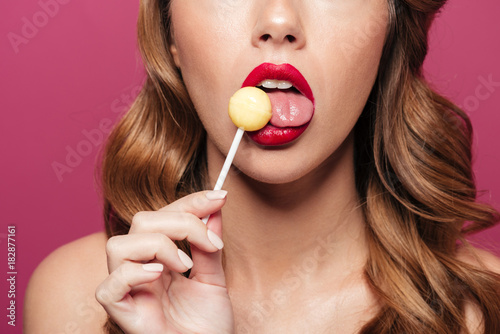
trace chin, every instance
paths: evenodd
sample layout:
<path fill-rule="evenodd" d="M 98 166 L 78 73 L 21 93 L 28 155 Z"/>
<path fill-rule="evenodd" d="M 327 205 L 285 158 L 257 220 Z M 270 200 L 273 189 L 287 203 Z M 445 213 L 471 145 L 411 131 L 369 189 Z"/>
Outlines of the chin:
<path fill-rule="evenodd" d="M 273 185 L 279 185 L 292 183 L 296 181 L 300 180 L 303 175 L 302 173 L 260 173 L 255 172 L 244 175 L 254 181 L 261 183 Z"/>
<path fill-rule="evenodd" d="M 314 184 L 321 183 L 334 174 L 343 173 L 350 173 L 347 171 L 353 168 L 353 144 L 352 140 L 346 140 L 342 143 L 321 147 L 309 145 L 305 148 L 301 147 L 294 150 L 281 150 L 262 152 L 247 150 L 245 159 L 237 158 L 233 166 L 235 171 L 245 182 L 253 182 L 272 185 L 294 185 L 303 187 L 307 183 Z"/>
<path fill-rule="evenodd" d="M 292 163 L 290 160 L 285 163 L 281 163 L 277 160 L 272 163 L 268 164 L 261 162 L 256 166 L 252 164 L 248 164 L 248 162 L 239 168 L 235 166 L 237 171 L 244 178 L 246 182 L 254 182 L 273 185 L 280 185 L 293 183 L 309 175 L 315 168 L 315 166 L 302 163 Z"/>

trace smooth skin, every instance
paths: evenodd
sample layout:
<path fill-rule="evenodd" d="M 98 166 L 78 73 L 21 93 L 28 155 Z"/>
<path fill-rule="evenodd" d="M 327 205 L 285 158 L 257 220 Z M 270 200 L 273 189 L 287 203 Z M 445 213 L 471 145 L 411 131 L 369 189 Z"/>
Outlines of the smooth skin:
<path fill-rule="evenodd" d="M 300 70 L 311 86 L 316 102 L 315 114 L 306 132 L 293 143 L 274 149 L 262 148 L 244 136 L 234 162 L 237 169 L 226 180 L 227 199 L 210 192 L 200 192 L 183 198 L 156 212 L 140 213 L 134 217 L 130 234 L 107 240 L 101 232 L 65 246 L 48 257 L 33 274 L 27 293 L 25 315 L 26 333 L 62 333 L 77 329 L 84 333 L 99 333 L 106 316 L 103 308 L 91 298 L 95 295 L 98 301 L 127 333 L 356 333 L 378 310 L 379 304 L 363 278 L 363 268 L 367 255 L 363 216 L 359 207 L 354 178 L 352 129 L 362 111 L 374 82 L 384 43 L 387 18 L 387 0 L 313 0 L 309 1 L 287 0 L 173 0 L 171 6 L 173 32 L 170 50 L 182 74 L 193 102 L 207 132 L 208 177 L 215 182 L 234 135 L 235 127 L 227 116 L 227 102 L 253 68 L 264 62 L 290 63 Z M 472 263 L 500 271 L 500 260 L 485 252 L 478 252 L 479 257 L 463 250 L 457 256 Z M 186 238 L 193 247 L 193 266 L 189 280 L 179 275 L 191 265 L 177 250 L 172 241 Z M 480 315 L 469 305 L 466 313 L 472 333 L 480 333 Z M 163 272 L 146 271 L 142 263 L 151 262 L 162 264 Z M 208 230 L 223 238 L 224 244 L 224 265 L 215 239 Z M 213 214 L 207 227 L 200 220 L 208 214 Z"/>

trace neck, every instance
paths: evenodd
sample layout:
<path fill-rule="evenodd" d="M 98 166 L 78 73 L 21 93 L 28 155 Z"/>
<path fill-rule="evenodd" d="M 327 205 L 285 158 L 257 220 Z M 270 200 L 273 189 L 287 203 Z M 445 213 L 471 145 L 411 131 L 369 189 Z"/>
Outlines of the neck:
<path fill-rule="evenodd" d="M 285 184 L 263 184 L 249 178 L 242 174 L 228 178 L 225 187 L 229 192 L 227 204 L 223 209 L 223 230 L 226 279 L 229 287 L 243 286 L 257 294 L 265 294 L 282 283 L 289 276 L 299 280 L 303 287 L 308 284 L 315 285 L 318 279 L 346 278 L 353 274 L 357 275 L 363 266 L 367 254 L 364 230 L 364 221 L 355 187 L 353 161 L 353 141 L 348 139 L 330 158 L 312 172 L 299 180 Z M 213 171 L 209 169 L 211 176 L 218 173 L 217 167 Z M 216 162 L 211 166 L 219 166 Z"/>

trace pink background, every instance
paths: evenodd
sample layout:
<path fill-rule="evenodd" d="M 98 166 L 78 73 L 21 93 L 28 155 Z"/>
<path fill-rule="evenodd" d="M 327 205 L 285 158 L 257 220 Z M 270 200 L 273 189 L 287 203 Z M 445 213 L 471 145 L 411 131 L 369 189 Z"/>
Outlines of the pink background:
<path fill-rule="evenodd" d="M 6 325 L 7 287 L 3 278 L 0 293 L 0 333 L 21 333 L 23 298 L 28 279 L 39 262 L 57 247 L 87 234 L 103 230 L 100 199 L 94 181 L 94 167 L 97 153 L 101 148 L 101 136 L 118 117 L 136 94 L 144 75 L 136 46 L 135 27 L 139 1 L 110 0 L 106 1 L 89 0 L 83 1 L 57 0 L 64 4 L 43 8 L 38 1 L 0 1 L 0 104 L 4 120 L 0 123 L 1 167 L 0 199 L 1 219 L 0 234 L 2 273 L 7 273 L 7 225 L 16 225 L 17 305 L 16 329 Z M 485 87 L 483 83 L 489 76 L 495 82 L 500 82 L 500 45 L 498 41 L 500 4 L 497 0 L 470 1 L 466 0 L 451 0 L 431 31 L 430 54 L 426 63 L 426 75 L 440 91 L 468 111 L 475 127 L 475 168 L 479 189 L 485 190 L 483 200 L 500 207 L 500 178 L 496 175 L 500 167 L 498 144 L 500 140 L 500 85 Z M 479 236 L 482 245 L 500 254 L 500 226 Z M 9 40 L 13 33 L 27 38 L 15 48 Z M 54 162 L 71 167 L 58 177 L 53 168 Z M 78 150 L 86 156 L 66 160 L 68 151 Z M 34 22 L 40 27 L 30 30 L 25 27 Z M 54 0 L 42 0 L 41 3 L 54 3 Z"/>

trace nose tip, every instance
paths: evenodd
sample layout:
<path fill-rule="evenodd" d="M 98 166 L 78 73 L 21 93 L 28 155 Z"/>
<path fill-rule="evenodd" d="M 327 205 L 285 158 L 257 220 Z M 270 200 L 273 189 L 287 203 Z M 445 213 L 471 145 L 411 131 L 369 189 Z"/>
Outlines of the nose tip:
<path fill-rule="evenodd" d="M 253 32 L 252 41 L 255 46 L 259 46 L 271 44 L 276 45 L 289 45 L 297 49 L 303 47 L 305 43 L 299 12 L 289 0 L 271 0 L 262 2 L 264 3 L 260 9 L 257 21 Z"/>

